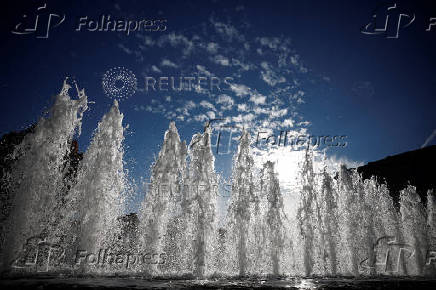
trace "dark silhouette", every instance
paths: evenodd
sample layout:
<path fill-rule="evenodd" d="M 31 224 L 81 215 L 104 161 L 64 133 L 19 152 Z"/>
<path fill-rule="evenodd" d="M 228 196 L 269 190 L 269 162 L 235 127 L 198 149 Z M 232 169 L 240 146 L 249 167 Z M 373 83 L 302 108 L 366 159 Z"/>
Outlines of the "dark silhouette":
<path fill-rule="evenodd" d="M 436 194 L 436 145 L 434 145 L 392 156 L 389 156 L 381 160 L 370 162 L 366 165 L 356 168 L 365 180 L 372 177 L 370 176 L 375 176 L 379 182 L 384 182 L 386 183 L 396 206 L 399 206 L 399 197 L 400 191 L 410 184 L 416 187 L 418 195 L 420 196 L 423 203 L 426 203 L 428 190 L 433 190 L 433 194 Z"/>

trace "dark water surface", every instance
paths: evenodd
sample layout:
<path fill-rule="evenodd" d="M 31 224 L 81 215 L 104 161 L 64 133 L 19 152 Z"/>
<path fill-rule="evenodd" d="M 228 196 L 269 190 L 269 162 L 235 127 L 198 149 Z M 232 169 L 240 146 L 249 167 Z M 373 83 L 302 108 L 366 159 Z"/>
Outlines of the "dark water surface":
<path fill-rule="evenodd" d="M 201 280 L 163 279 L 154 279 L 111 277 L 53 277 L 45 276 L 43 277 L 11 277 L 0 279 L 0 285 L 1 289 L 104 289 L 164 289 L 168 288 L 181 289 L 244 289 L 242 288 L 280 289 L 284 288 L 289 289 L 436 289 L 436 279 L 416 278 L 373 278 L 369 279 L 351 278 L 238 278 L 225 278 Z"/>

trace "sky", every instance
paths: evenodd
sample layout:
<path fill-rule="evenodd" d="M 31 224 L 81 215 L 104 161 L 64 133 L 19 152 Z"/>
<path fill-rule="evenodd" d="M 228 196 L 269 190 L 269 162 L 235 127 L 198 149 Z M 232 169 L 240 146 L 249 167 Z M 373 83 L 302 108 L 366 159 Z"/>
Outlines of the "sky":
<path fill-rule="evenodd" d="M 436 117 L 435 111 L 436 99 L 436 5 L 422 1 L 133 1 L 28 1 L 16 0 L 3 3 L 0 79 L 0 134 L 23 129 L 38 120 L 53 103 L 53 96 L 59 92 L 66 77 L 75 80 L 92 102 L 84 117 L 79 143 L 80 151 L 85 151 L 99 121 L 117 98 L 124 117 L 126 167 L 134 184 L 149 177 L 149 170 L 158 153 L 170 121 L 175 121 L 182 139 L 189 143 L 194 133 L 203 131 L 206 122 L 215 119 L 209 125 L 213 127 L 212 144 L 216 143 L 220 131 L 220 148 L 214 147 L 217 171 L 228 178 L 240 128 L 246 128 L 259 143 L 254 147 L 265 150 L 269 135 L 278 136 L 282 130 L 294 136 L 341 137 L 342 146 L 320 146 L 328 157 L 344 162 L 351 167 L 435 143 Z M 267 147 L 280 152 L 296 150 L 290 146 Z M 112 31 L 113 20 L 120 21 L 119 27 Z M 38 14 L 38 29 L 31 30 Z M 179 90 L 181 77 L 185 87 Z M 129 32 L 125 23 L 131 23 Z M 387 19 L 387 28 L 382 30 Z"/>

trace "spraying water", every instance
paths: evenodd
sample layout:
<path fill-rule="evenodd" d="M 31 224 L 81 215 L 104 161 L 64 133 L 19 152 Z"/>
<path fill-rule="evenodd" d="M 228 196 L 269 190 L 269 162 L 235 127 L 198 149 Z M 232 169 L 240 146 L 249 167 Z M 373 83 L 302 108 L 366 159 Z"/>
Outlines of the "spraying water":
<path fill-rule="evenodd" d="M 76 224 L 76 230 L 72 230 L 72 239 L 76 238 L 76 244 L 79 250 L 97 254 L 100 250 L 117 245 L 114 241 L 120 229 L 117 225 L 117 218 L 122 215 L 126 186 L 126 179 L 123 167 L 123 133 L 124 129 L 122 125 L 123 115 L 119 112 L 118 102 L 115 100 L 113 105 L 109 112 L 103 116 L 94 134 L 93 139 L 88 149 L 85 153 L 77 174 L 77 182 L 72 189 L 68 197 L 68 212 L 64 215 L 70 217 L 69 221 Z"/>
<path fill-rule="evenodd" d="M 27 134 L 22 142 L 15 150 L 10 158 L 17 161 L 12 165 L 10 193 L 13 199 L 11 212 L 6 227 L 6 236 L 5 243 L 2 247 L 2 267 L 9 267 L 17 257 L 28 239 L 44 240 L 57 238 L 58 232 L 52 231 L 53 225 L 58 221 L 64 198 L 66 194 L 64 190 L 63 180 L 68 166 L 64 158 L 70 154 L 72 138 L 75 133 L 80 134 L 81 123 L 83 114 L 87 109 L 87 95 L 76 86 L 78 100 L 72 100 L 67 92 L 72 88 L 65 79 L 61 92 L 56 96 L 54 104 L 47 118 L 41 118 L 35 128 L 33 133 Z"/>
<path fill-rule="evenodd" d="M 295 195 L 293 204 L 287 203 L 274 161 L 266 160 L 258 167 L 250 145 L 250 135 L 244 130 L 233 163 L 231 196 L 224 221 L 218 221 L 217 196 L 220 192 L 210 141 L 211 129 L 206 125 L 204 132 L 195 134 L 188 147 L 181 139 L 174 122 L 170 123 L 157 159 L 151 169 L 151 181 L 139 213 L 138 226 L 135 219 L 123 217 L 128 182 L 123 163 L 123 142 L 124 138 L 123 117 L 116 102 L 99 123 L 90 145 L 79 164 L 76 174 L 69 174 L 69 156 L 74 133 L 80 133 L 82 116 L 87 107 L 87 98 L 83 91 L 77 89 L 79 98 L 75 101 L 68 96 L 69 85 L 65 82 L 48 117 L 40 120 L 33 131 L 27 135 L 11 156 L 13 171 L 7 176 L 13 205 L 4 225 L 6 238 L 2 246 L 2 269 L 10 271 L 92 273 L 107 274 L 124 273 L 154 276 L 205 278 L 213 276 L 278 276 L 282 275 L 325 276 L 435 276 L 436 250 L 433 245 L 436 234 L 435 195 L 429 191 L 425 202 L 421 201 L 414 187 L 410 186 L 401 191 L 399 205 L 395 206 L 387 186 L 374 178 L 365 180 L 354 170 L 339 165 L 335 172 L 328 171 L 325 166 L 314 166 L 314 153 L 308 148 L 299 167 L 300 174 L 292 191 Z"/>

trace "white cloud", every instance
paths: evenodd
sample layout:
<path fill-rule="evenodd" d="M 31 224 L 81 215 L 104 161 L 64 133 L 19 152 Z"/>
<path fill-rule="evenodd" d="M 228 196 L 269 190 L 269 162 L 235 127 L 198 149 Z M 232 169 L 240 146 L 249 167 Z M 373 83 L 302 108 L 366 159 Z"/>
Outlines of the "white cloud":
<path fill-rule="evenodd" d="M 250 113 L 249 114 L 243 115 L 239 114 L 238 116 L 234 116 L 232 117 L 232 121 L 238 123 L 245 123 L 250 122 L 254 120 L 256 116 L 254 114 Z"/>
<path fill-rule="evenodd" d="M 285 119 L 282 124 L 283 124 L 284 127 L 293 127 L 294 125 L 294 123 L 292 119 Z"/>
<path fill-rule="evenodd" d="M 220 55 L 218 55 L 214 58 L 214 62 L 217 64 L 219 64 L 223 66 L 229 66 L 230 63 L 228 58 L 224 56 Z"/>
<path fill-rule="evenodd" d="M 194 109 L 196 106 L 196 104 L 192 101 L 190 100 L 185 103 L 184 107 L 180 107 L 176 109 L 176 112 L 183 113 L 183 115 L 188 116 L 190 116 L 190 110 Z"/>
<path fill-rule="evenodd" d="M 424 143 L 421 147 L 422 148 L 426 147 L 434 138 L 435 136 L 436 138 L 436 129 L 435 129 L 430 136 L 426 139 Z"/>
<path fill-rule="evenodd" d="M 127 54 L 132 54 L 133 52 L 131 49 L 127 48 L 124 44 L 120 43 L 119 45 L 118 43 L 118 47 L 122 50 Z"/>
<path fill-rule="evenodd" d="M 178 67 L 175 63 L 168 59 L 163 59 L 161 62 L 161 66 L 164 66 L 176 68 Z"/>
<path fill-rule="evenodd" d="M 234 26 L 230 24 L 226 24 L 224 23 L 211 20 L 211 21 L 214 26 L 216 31 L 223 36 L 225 40 L 230 41 L 236 39 L 240 41 L 244 41 L 244 38 Z"/>
<path fill-rule="evenodd" d="M 261 71 L 261 73 L 262 79 L 271 86 L 274 86 L 279 83 L 283 83 L 287 81 L 286 80 L 283 76 L 279 76 L 275 73 L 270 65 L 266 62 L 262 62 L 261 65 L 261 67 L 265 70 Z"/>
<path fill-rule="evenodd" d="M 209 118 L 210 119 L 215 119 L 215 112 L 211 111 L 209 111 L 208 110 L 207 115 Z"/>
<path fill-rule="evenodd" d="M 270 37 L 272 38 L 264 37 L 259 37 L 255 39 L 263 46 L 266 46 L 273 50 L 277 48 L 280 43 L 280 39 L 276 37 Z"/>
<path fill-rule="evenodd" d="M 203 100 L 200 102 L 200 106 L 204 108 L 210 109 L 214 111 L 216 111 L 216 109 L 214 105 L 209 102 L 205 100 Z"/>
<path fill-rule="evenodd" d="M 163 72 L 155 65 L 152 65 L 151 70 L 152 68 L 152 71 L 159 73 Z"/>
<path fill-rule="evenodd" d="M 200 122 L 208 121 L 209 119 L 205 114 L 201 114 L 194 117 L 194 119 L 195 121 Z"/>
<path fill-rule="evenodd" d="M 348 168 L 356 168 L 361 166 L 365 163 L 361 161 L 355 161 L 348 158 L 344 156 L 339 156 L 333 155 L 324 160 L 323 165 L 326 166 L 328 171 L 331 172 L 336 172 L 340 169 L 340 165 L 344 165 Z"/>
<path fill-rule="evenodd" d="M 241 71 L 246 71 L 250 70 L 253 66 L 252 66 L 248 64 L 243 63 L 237 59 L 234 59 L 233 57 L 232 61 L 232 65 L 237 66 L 238 66 L 243 70 Z"/>
<path fill-rule="evenodd" d="M 219 96 L 216 102 L 217 104 L 221 104 L 222 105 L 221 108 L 223 110 L 230 110 L 232 107 L 234 103 L 234 101 L 230 96 L 223 94 Z"/>
<path fill-rule="evenodd" d="M 247 111 L 247 107 L 248 108 L 246 104 L 244 103 L 242 104 L 238 104 L 237 106 L 237 110 L 240 111 Z"/>
<path fill-rule="evenodd" d="M 204 67 L 206 66 L 200 65 L 196 65 L 197 70 L 208 76 L 209 76 L 213 75 Z"/>
<path fill-rule="evenodd" d="M 249 100 L 257 105 L 261 104 L 265 104 L 266 98 L 266 97 L 260 94 L 253 94 L 250 98 Z"/>
<path fill-rule="evenodd" d="M 213 42 L 209 42 L 211 43 L 208 43 L 207 48 L 206 48 L 208 52 L 212 54 L 216 54 L 218 50 L 218 44 Z"/>
<path fill-rule="evenodd" d="M 164 44 L 168 42 L 171 46 L 175 48 L 179 48 L 181 46 L 183 47 L 182 52 L 184 56 L 186 56 L 190 55 L 194 48 L 194 43 L 185 36 L 183 35 L 172 32 L 160 39 L 159 45 L 163 48 Z"/>
<path fill-rule="evenodd" d="M 240 84 L 232 84 L 234 83 L 230 84 L 230 88 L 237 96 L 242 97 L 250 94 L 250 89 L 246 85 Z"/>

